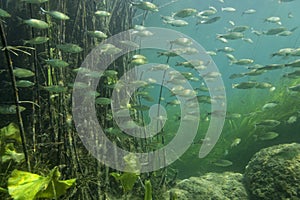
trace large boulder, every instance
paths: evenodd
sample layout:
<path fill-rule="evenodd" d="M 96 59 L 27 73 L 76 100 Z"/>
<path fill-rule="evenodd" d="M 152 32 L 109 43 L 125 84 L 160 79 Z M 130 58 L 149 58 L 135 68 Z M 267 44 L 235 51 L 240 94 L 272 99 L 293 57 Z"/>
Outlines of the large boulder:
<path fill-rule="evenodd" d="M 185 179 L 181 181 L 173 188 L 166 193 L 165 199 L 188 200 L 194 199 L 197 200 L 248 200 L 247 194 L 242 182 L 243 175 L 238 173 L 228 172 L 221 173 L 223 174 L 217 173 L 208 173 L 200 177 L 190 177 L 189 179 Z"/>
<path fill-rule="evenodd" d="M 293 143 L 291 144 L 283 144 L 270 147 L 261 150 L 254 155 L 248 164 L 245 171 L 244 176 L 244 182 L 250 196 L 250 199 L 257 200 L 279 200 L 283 199 L 288 200 L 300 200 L 300 144 Z"/>

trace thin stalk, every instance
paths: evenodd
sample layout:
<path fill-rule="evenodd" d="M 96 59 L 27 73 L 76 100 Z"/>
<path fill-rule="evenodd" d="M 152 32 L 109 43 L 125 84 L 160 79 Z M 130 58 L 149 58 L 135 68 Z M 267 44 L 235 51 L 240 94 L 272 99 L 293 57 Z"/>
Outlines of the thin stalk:
<path fill-rule="evenodd" d="M 27 147 L 25 133 L 24 129 L 23 122 L 19 105 L 19 97 L 18 90 L 16 84 L 16 80 L 13 71 L 13 66 L 9 51 L 8 50 L 8 49 L 4 47 L 7 47 L 7 42 L 6 37 L 4 31 L 3 25 L 1 19 L 0 22 L 0 29 L 1 41 L 4 48 L 7 65 L 11 80 L 14 96 L 15 103 L 16 107 L 16 113 L 18 121 L 18 123 L 20 131 L 21 138 L 23 151 L 27 167 L 27 169 L 30 173 L 31 169 L 30 160 L 29 160 Z"/>

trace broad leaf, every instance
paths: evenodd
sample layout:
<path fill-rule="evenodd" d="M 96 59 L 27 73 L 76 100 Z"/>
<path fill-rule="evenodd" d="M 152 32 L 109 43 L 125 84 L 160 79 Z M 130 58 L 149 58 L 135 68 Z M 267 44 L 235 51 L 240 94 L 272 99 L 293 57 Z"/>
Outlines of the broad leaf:
<path fill-rule="evenodd" d="M 33 200 L 37 198 L 57 198 L 67 192 L 65 191 L 75 183 L 75 179 L 72 179 L 63 181 L 57 180 L 61 177 L 57 167 L 55 167 L 49 174 L 47 177 L 45 177 L 27 172 L 16 170 L 13 171 L 11 176 L 8 181 L 8 186 L 9 194 L 16 200 Z"/>
<path fill-rule="evenodd" d="M 19 128 L 15 123 L 10 123 L 9 125 L 4 127 L 0 129 L 0 137 L 2 140 L 9 139 L 13 139 L 17 141 L 19 143 L 21 143 L 21 140 Z"/>
<path fill-rule="evenodd" d="M 15 162 L 19 163 L 23 161 L 24 161 L 24 154 L 22 153 L 17 153 L 13 145 L 13 143 L 12 143 L 5 145 L 5 148 L 4 152 L 1 157 L 1 162 L 4 163 L 10 160 L 14 160 Z"/>

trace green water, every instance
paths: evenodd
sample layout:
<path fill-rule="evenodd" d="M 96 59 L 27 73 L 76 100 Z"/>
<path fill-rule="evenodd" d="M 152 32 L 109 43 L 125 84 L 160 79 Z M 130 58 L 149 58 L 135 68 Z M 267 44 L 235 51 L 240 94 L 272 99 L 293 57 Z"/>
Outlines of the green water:
<path fill-rule="evenodd" d="M 0 77 L 1 81 L 0 96 L 0 199 L 9 199 L 14 195 L 11 188 L 14 169 L 35 173 L 52 180 L 53 172 L 61 171 L 61 179 L 66 180 L 76 178 L 76 184 L 67 191 L 56 191 L 42 184 L 34 188 L 46 188 L 53 198 L 62 192 L 62 199 L 131 199 L 135 196 L 139 199 L 162 199 L 161 195 L 171 188 L 180 180 L 213 172 L 221 173 L 231 171 L 243 174 L 246 166 L 253 155 L 261 149 L 279 144 L 300 142 L 300 91 L 291 91 L 300 84 L 299 72 L 294 78 L 284 77 L 289 73 L 299 70 L 299 66 L 289 68 L 288 63 L 300 59 L 299 49 L 297 55 L 271 56 L 282 48 L 300 48 L 300 5 L 300 1 L 282 2 L 275 0 L 207 0 L 170 0 L 152 1 L 158 6 L 159 12 L 150 12 L 136 8 L 129 0 L 71 1 L 55 0 L 39 4 L 32 4 L 14 0 L 0 0 L 0 8 L 10 13 L 11 17 L 5 16 L 5 12 L 0 10 L 1 35 L 0 52 Z M 85 76 L 90 76 L 86 83 L 80 83 L 73 85 L 80 66 L 84 65 L 89 53 L 115 34 L 132 29 L 135 25 L 165 28 L 180 32 L 202 46 L 204 50 L 214 54 L 206 65 L 215 64 L 221 75 L 219 79 L 225 88 L 211 88 L 207 91 L 202 91 L 217 81 L 213 78 L 207 83 L 205 76 L 194 69 L 176 65 L 187 60 L 180 56 L 169 57 L 159 54 L 166 52 L 160 49 L 136 49 L 115 60 L 102 75 L 95 66 L 92 71 L 78 73 Z M 135 153 L 146 153 L 161 149 L 178 137 L 178 130 L 183 120 L 189 121 L 191 127 L 187 127 L 181 137 L 182 144 L 175 146 L 174 152 L 185 144 L 192 132 L 192 126 L 198 126 L 197 131 L 187 150 L 168 166 L 165 165 L 153 172 L 140 173 L 142 166 L 150 163 L 139 163 L 131 153 L 128 157 L 117 153 L 117 147 Z M 127 129 L 134 131 L 131 126 L 151 124 L 149 108 L 159 103 L 167 113 L 165 126 L 158 131 L 160 120 L 152 130 L 159 132 L 152 138 L 137 138 L 126 135 L 126 130 L 121 130 L 114 118 L 112 107 L 119 103 L 123 106 L 121 111 L 129 109 L 131 118 L 120 122 L 127 123 Z M 226 109 L 224 125 L 221 134 L 211 152 L 203 158 L 199 158 L 200 148 L 211 138 L 205 138 L 211 121 L 213 101 L 222 102 L 222 108 Z M 168 84 L 172 76 L 170 71 L 152 69 L 159 64 L 165 64 L 184 75 L 191 87 L 193 94 L 182 100 L 181 105 L 173 102 L 181 96 L 171 90 L 176 86 L 184 86 L 184 83 Z M 216 9 L 216 13 L 207 18 L 194 15 L 186 18 L 174 18 L 184 20 L 189 24 L 178 28 L 162 21 L 162 16 L 169 16 L 185 8 L 195 8 L 197 12 Z M 150 81 L 133 92 L 128 102 L 124 102 L 126 91 L 130 89 L 123 85 L 116 85 L 126 71 L 135 71 L 137 79 L 150 78 L 160 81 L 154 83 Z M 220 34 L 228 34 L 235 26 L 247 26 L 242 38 L 225 42 L 220 41 Z M 85 103 L 96 92 L 89 89 L 94 80 L 98 81 L 96 95 L 101 97 L 92 108 L 84 108 Z M 97 153 L 99 159 L 106 156 L 113 161 L 122 161 L 122 171 L 95 159 L 93 152 Z M 188 120 L 181 112 L 184 105 L 189 105 L 192 99 L 198 95 L 199 111 L 192 106 Z M 50 26 L 46 29 L 31 28 L 29 22 L 23 20 L 32 18 L 46 21 Z M 244 82 L 269 83 L 271 87 L 240 89 L 236 86 Z M 41 12 L 40 6 L 45 10 L 60 11 L 71 17 L 65 21 Z M 252 76 L 245 73 L 275 64 L 283 64 L 279 69 L 266 70 L 260 75 Z M 236 59 L 251 59 L 253 63 L 244 65 L 230 64 L 227 54 L 232 54 Z M 143 71 L 143 65 L 133 65 L 132 55 L 141 54 L 147 58 L 139 60 L 148 66 L 149 71 Z M 268 35 L 266 31 L 283 26 L 291 35 L 282 36 L 278 34 Z M 107 144 L 98 133 L 99 127 L 103 129 L 108 139 L 113 141 L 114 147 L 108 149 Z M 40 44 L 31 44 L 24 42 L 38 36 L 48 38 Z M 31 81 L 30 85 L 16 88 L 14 82 L 22 79 Z M 164 165 L 169 156 L 162 152 L 155 162 Z M 26 195 L 28 191 L 19 188 L 15 190 L 25 199 L 35 199 Z M 15 74 L 17 68 L 31 70 L 28 76 Z M 182 47 L 173 45 L 168 40 L 159 44 L 169 49 Z M 95 15 L 96 10 L 109 11 L 110 15 L 100 17 Z M 211 96 L 213 91 L 225 90 L 226 96 Z M 113 91 L 123 91 L 125 95 L 112 99 Z M 221 17 L 217 21 L 210 24 L 202 23 L 212 17 Z M 95 110 L 96 119 L 84 118 L 85 114 L 93 114 L 90 109 Z M 279 22 L 275 23 L 265 21 L 270 17 L 280 17 Z M 97 38 L 91 36 L 91 30 L 104 32 Z M 226 47 L 230 47 L 236 50 L 227 53 L 217 50 Z M 95 62 L 103 58 L 109 60 L 113 54 L 95 57 Z M 20 113 L 16 112 L 16 98 L 19 98 Z M 275 107 L 263 109 L 268 103 L 276 103 Z M 75 97 L 76 87 L 80 92 L 79 102 Z M 276 125 L 265 125 L 266 120 L 272 120 Z M 82 111 L 80 116 L 73 116 L 73 111 Z M 251 14 L 242 14 L 249 9 L 256 10 Z M 23 177 L 18 179 L 16 185 L 21 185 Z M 240 78 L 232 78 L 232 74 L 239 74 Z M 227 7 L 235 11 L 221 11 Z M 134 41 L 143 45 L 143 39 Z M 112 151 L 110 155 L 105 155 L 105 151 Z M 60 46 L 72 42 L 71 46 Z M 38 183 L 30 179 L 29 184 Z M 195 112 L 200 121 L 195 120 Z M 141 136 L 147 131 L 142 129 Z M 201 58 L 208 58 L 206 53 Z M 87 147 L 90 141 L 92 148 Z M 160 117 L 160 111 L 155 117 Z M 217 123 L 222 124 L 221 118 Z"/>

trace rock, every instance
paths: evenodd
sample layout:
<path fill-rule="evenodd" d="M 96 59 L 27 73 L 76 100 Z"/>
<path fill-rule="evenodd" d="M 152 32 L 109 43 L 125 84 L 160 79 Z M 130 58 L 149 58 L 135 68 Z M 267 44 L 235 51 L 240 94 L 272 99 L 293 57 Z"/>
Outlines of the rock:
<path fill-rule="evenodd" d="M 248 199 L 247 195 L 246 190 L 243 185 L 242 182 L 243 175 L 238 173 L 229 172 L 225 172 L 221 174 L 219 173 L 208 173 L 200 177 L 190 177 L 189 179 L 185 179 L 181 181 L 173 188 L 166 193 L 165 199 L 173 199 L 170 196 L 177 200 L 189 200 L 193 199 L 200 200 L 246 200 Z"/>
<path fill-rule="evenodd" d="M 290 144 L 283 144 L 270 147 L 261 150 L 254 155 L 248 164 L 245 171 L 244 176 L 244 182 L 250 196 L 250 199 L 257 200 L 279 200 L 283 199 L 288 200 L 293 200 L 300 199 L 300 144 L 294 143 Z"/>

